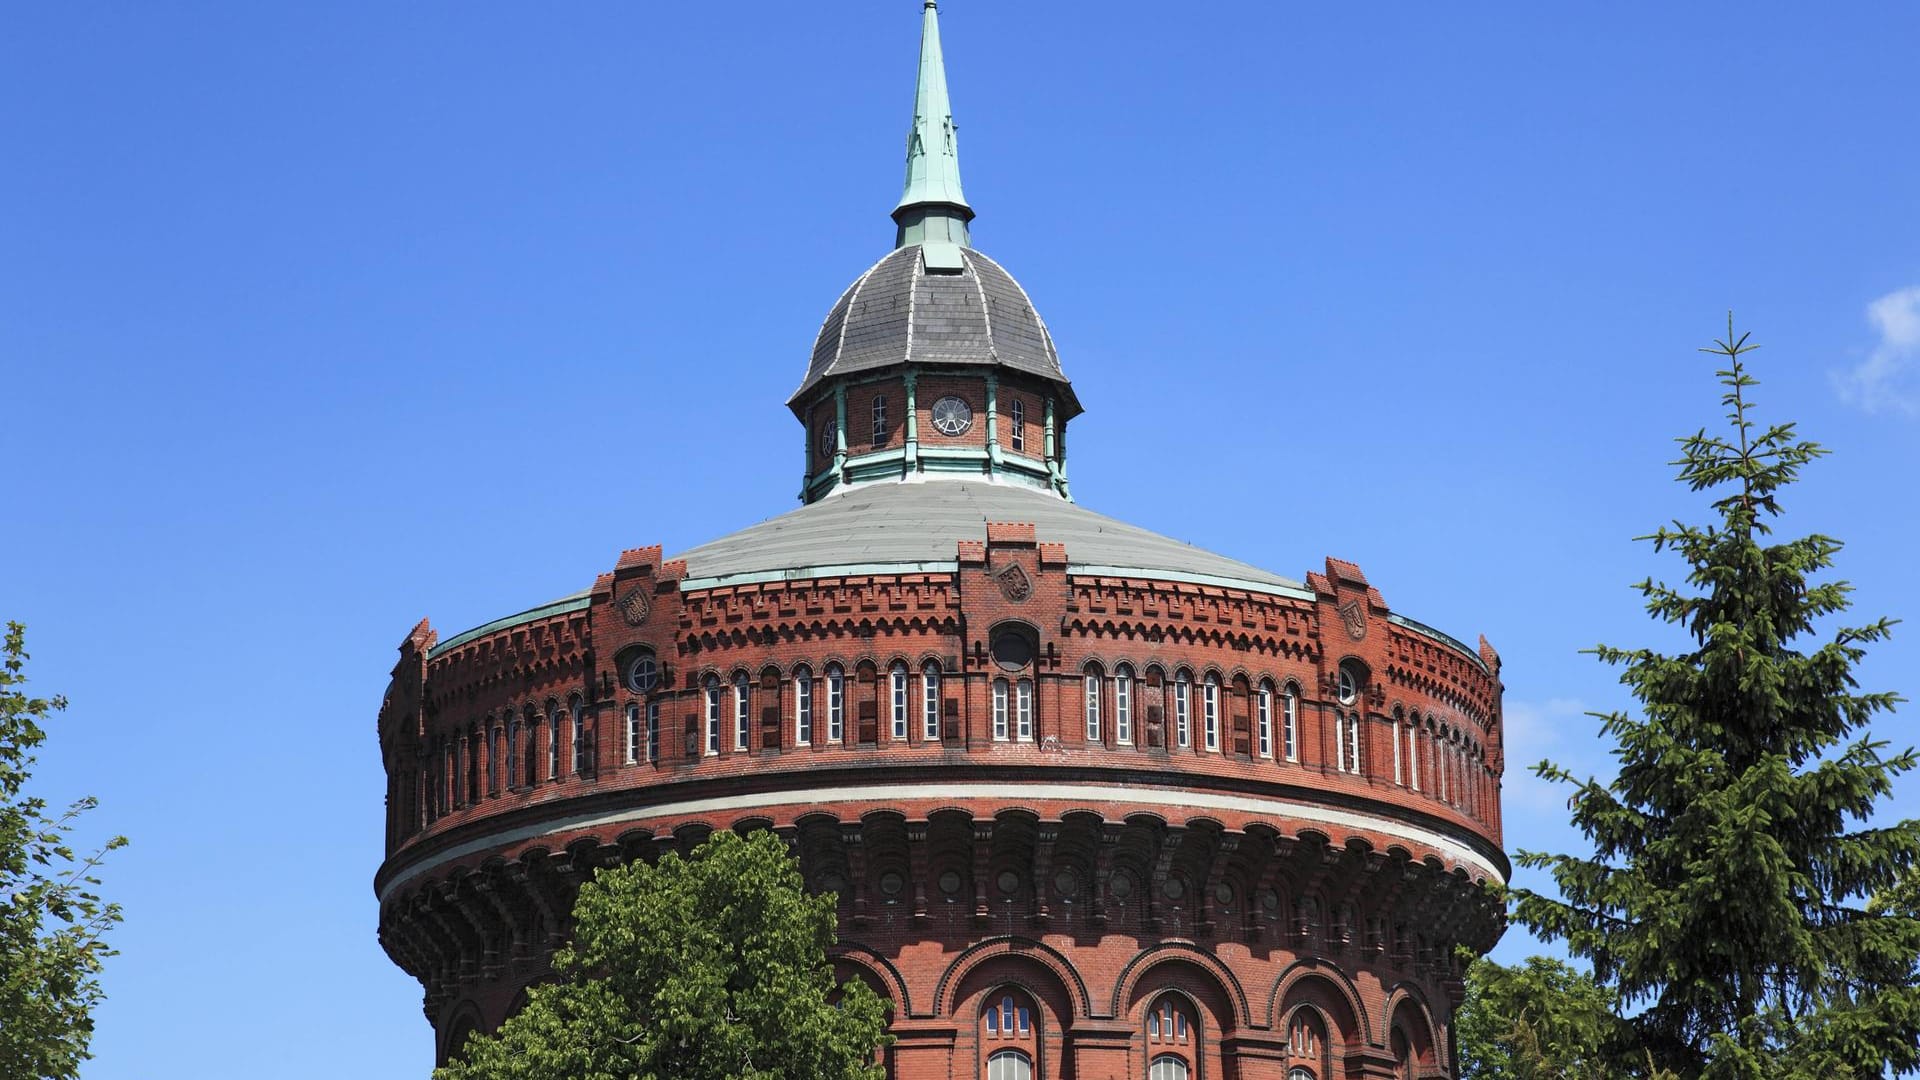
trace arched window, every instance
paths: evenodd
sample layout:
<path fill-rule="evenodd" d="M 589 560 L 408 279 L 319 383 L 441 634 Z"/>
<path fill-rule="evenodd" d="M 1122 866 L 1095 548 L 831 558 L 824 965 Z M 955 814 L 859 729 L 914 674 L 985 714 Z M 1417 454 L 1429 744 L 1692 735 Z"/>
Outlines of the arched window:
<path fill-rule="evenodd" d="M 887 440 L 888 425 L 887 416 L 887 401 L 884 394 L 874 396 L 872 404 L 872 416 L 871 441 L 874 446 L 884 445 Z"/>
<path fill-rule="evenodd" d="M 1218 751 L 1220 747 L 1220 724 L 1219 720 L 1220 698 L 1220 686 L 1217 676 L 1208 673 L 1203 682 L 1203 725 L 1205 748 L 1209 751 Z"/>
<path fill-rule="evenodd" d="M 624 763 L 633 764 L 639 760 L 642 749 L 642 715 L 641 706 L 636 703 L 629 703 L 625 709 Z"/>
<path fill-rule="evenodd" d="M 845 721 L 845 682 L 844 673 L 840 665 L 836 663 L 829 665 L 826 671 L 828 706 L 828 723 L 827 738 L 830 743 L 839 744 L 844 741 Z"/>
<path fill-rule="evenodd" d="M 1310 1069 L 1303 1067 L 1294 1067 L 1288 1070 L 1287 1080 L 1316 1080 L 1314 1074 Z"/>
<path fill-rule="evenodd" d="M 1422 790 L 1419 754 L 1419 738 L 1420 720 L 1417 712 L 1410 719 L 1406 732 L 1406 743 L 1408 775 L 1412 790 L 1418 791 Z"/>
<path fill-rule="evenodd" d="M 1116 670 L 1114 678 L 1116 730 L 1116 742 L 1121 745 L 1131 745 L 1133 741 L 1132 721 L 1133 671 L 1128 665 L 1122 664 Z"/>
<path fill-rule="evenodd" d="M 809 746 L 813 738 L 813 681 L 809 667 L 801 666 L 795 669 L 793 677 L 795 692 L 795 745 L 800 746 Z"/>
<path fill-rule="evenodd" d="M 922 680 L 922 704 L 923 738 L 930 742 L 936 742 L 941 738 L 940 721 L 940 668 L 937 662 L 928 661 L 923 665 Z"/>
<path fill-rule="evenodd" d="M 992 685 L 993 735 L 994 740 L 1004 741 L 1009 738 L 1009 682 L 1003 678 L 996 678 Z"/>
<path fill-rule="evenodd" d="M 1289 684 L 1282 693 L 1282 724 L 1283 730 L 1282 747 L 1285 759 L 1290 762 L 1297 762 L 1299 758 L 1297 691 L 1293 685 Z"/>
<path fill-rule="evenodd" d="M 1288 1027 L 1288 1040 L 1287 1051 L 1290 1065 L 1289 1078 L 1303 1074 L 1310 1079 L 1324 1073 L 1330 1052 L 1325 1025 L 1317 1013 L 1311 1008 L 1303 1006 L 1294 1011 Z"/>
<path fill-rule="evenodd" d="M 1024 401 L 1016 397 L 1011 404 L 1010 416 L 1011 422 L 1011 439 L 1010 448 L 1016 452 L 1024 452 L 1024 429 L 1025 425 L 1024 408 Z"/>
<path fill-rule="evenodd" d="M 1188 1080 L 1190 1072 L 1187 1062 L 1178 1056 L 1170 1054 L 1162 1054 L 1151 1061 L 1149 1069 L 1149 1080 Z"/>
<path fill-rule="evenodd" d="M 505 775 L 507 785 L 510 790 L 518 786 L 521 782 L 518 770 L 518 763 L 520 759 L 521 723 L 517 715 L 510 715 L 507 727 L 506 744 Z"/>
<path fill-rule="evenodd" d="M 538 757 L 538 747 L 541 737 L 539 716 L 530 709 L 526 724 L 525 771 L 524 784 L 530 788 L 538 781 L 536 772 Z"/>
<path fill-rule="evenodd" d="M 587 771 L 585 757 L 586 735 L 586 720 L 582 703 L 578 697 L 569 700 L 567 708 L 570 741 L 569 772 L 575 776 Z"/>
<path fill-rule="evenodd" d="M 704 753 L 709 756 L 717 755 L 720 749 L 722 717 L 722 685 L 717 676 L 708 675 L 704 684 L 705 722 L 705 736 Z"/>
<path fill-rule="evenodd" d="M 1260 757 L 1271 759 L 1273 755 L 1272 735 L 1273 689 L 1271 683 L 1263 681 L 1260 685 L 1257 696 L 1257 721 L 1256 732 L 1258 753 Z"/>
<path fill-rule="evenodd" d="M 1173 687 L 1175 723 L 1177 744 L 1181 749 L 1191 746 L 1191 735 L 1189 693 L 1189 675 L 1183 670 L 1176 674 Z"/>
<path fill-rule="evenodd" d="M 1405 786 L 1401 750 L 1401 741 L 1399 735 L 1402 719 L 1397 708 L 1392 723 L 1393 736 L 1391 740 L 1392 746 L 1393 780 L 1396 785 Z"/>
<path fill-rule="evenodd" d="M 737 672 L 734 679 L 734 751 L 748 751 L 750 742 L 750 702 L 751 684 L 747 672 Z"/>
<path fill-rule="evenodd" d="M 1101 679 L 1097 668 L 1089 671 L 1084 675 L 1083 688 L 1087 743 L 1094 745 L 1100 744 L 1103 738 L 1101 708 Z"/>
<path fill-rule="evenodd" d="M 1016 683 L 1016 736 L 1019 741 L 1034 741 L 1034 685 L 1032 680 L 1023 678 Z"/>
<path fill-rule="evenodd" d="M 660 758 L 660 703 L 650 701 L 645 708 L 646 724 L 646 757 L 649 762 L 658 762 Z"/>
<path fill-rule="evenodd" d="M 1031 1059 L 1026 1053 L 1016 1050 L 1002 1050 L 994 1053 L 988 1058 L 986 1073 L 987 1080 L 1032 1080 L 1032 1070 Z"/>
<path fill-rule="evenodd" d="M 1031 999 L 1021 990 L 1009 988 L 988 993 L 981 1007 L 979 1034 L 987 1080 L 1031 1080 L 1034 1058 L 1039 1046 L 1038 1018 Z"/>
<path fill-rule="evenodd" d="M 560 705 L 555 704 L 550 711 L 549 724 L 549 736 L 547 742 L 547 779 L 556 781 L 560 776 L 560 749 L 563 739 L 571 739 L 571 733 L 567 724 L 567 714 Z"/>
<path fill-rule="evenodd" d="M 890 667 L 890 737 L 897 741 L 905 741 L 908 737 L 908 670 L 904 662 L 897 661 Z"/>

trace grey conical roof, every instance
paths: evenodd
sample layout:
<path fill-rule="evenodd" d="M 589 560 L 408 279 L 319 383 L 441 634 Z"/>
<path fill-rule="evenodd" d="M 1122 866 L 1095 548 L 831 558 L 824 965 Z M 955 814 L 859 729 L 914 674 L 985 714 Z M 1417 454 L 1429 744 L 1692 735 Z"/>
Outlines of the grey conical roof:
<path fill-rule="evenodd" d="M 922 245 L 912 244 L 891 251 L 858 278 L 830 310 L 817 337 L 804 381 L 788 402 L 795 406 L 824 379 L 907 363 L 995 365 L 1060 383 L 1068 416 L 1080 412 L 1046 327 L 1020 284 L 992 259 L 971 248 L 958 248 L 959 271 L 928 271 Z"/>

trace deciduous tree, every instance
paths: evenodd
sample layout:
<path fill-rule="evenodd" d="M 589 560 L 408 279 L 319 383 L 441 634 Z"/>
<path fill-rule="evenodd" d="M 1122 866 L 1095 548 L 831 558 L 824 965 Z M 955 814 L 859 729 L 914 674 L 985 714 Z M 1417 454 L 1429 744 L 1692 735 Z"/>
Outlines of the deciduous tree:
<path fill-rule="evenodd" d="M 68 840 L 76 818 L 96 804 L 93 798 L 82 799 L 55 816 L 42 799 L 25 794 L 37 748 L 45 741 L 44 722 L 67 706 L 64 697 L 38 698 L 26 695 L 24 627 L 10 621 L 0 651 L 0 1077 L 71 1078 L 89 1055 L 93 1008 L 103 997 L 98 980 L 102 960 L 112 954 L 102 935 L 122 917 L 118 905 L 106 903 L 92 890 L 100 884 L 93 875 L 105 852 L 126 843 L 118 836 L 88 857 L 76 856 Z"/>
<path fill-rule="evenodd" d="M 834 940 L 835 898 L 808 894 L 795 861 L 781 841 L 766 831 L 745 838 L 720 831 L 685 859 L 671 852 L 654 865 L 639 863 L 600 871 L 578 893 L 573 941 L 553 958 L 559 981 L 531 989 L 527 1004 L 494 1034 L 470 1038 L 460 1059 L 435 1073 L 438 1080 L 546 1080 L 550 1078 L 658 1078 L 662 1080 L 881 1080 L 874 1053 L 886 1040 L 884 1002 L 858 979 L 836 986 L 824 951 Z"/>

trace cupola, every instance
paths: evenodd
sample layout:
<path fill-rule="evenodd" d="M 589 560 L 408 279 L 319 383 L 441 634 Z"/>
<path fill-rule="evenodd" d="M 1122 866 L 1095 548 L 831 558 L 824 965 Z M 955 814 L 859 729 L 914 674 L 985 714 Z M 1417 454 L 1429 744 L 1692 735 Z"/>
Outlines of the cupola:
<path fill-rule="evenodd" d="M 1023 288 L 1002 266 L 971 246 L 972 209 L 964 197 L 935 2 L 924 3 L 920 57 L 902 198 L 893 210 L 896 246 L 848 286 L 822 323 L 803 382 L 787 402 L 808 433 L 802 500 L 809 502 L 852 484 L 961 478 L 1022 485 L 1069 497 L 1065 466 L 1065 426 L 1081 409 L 1046 326 Z"/>

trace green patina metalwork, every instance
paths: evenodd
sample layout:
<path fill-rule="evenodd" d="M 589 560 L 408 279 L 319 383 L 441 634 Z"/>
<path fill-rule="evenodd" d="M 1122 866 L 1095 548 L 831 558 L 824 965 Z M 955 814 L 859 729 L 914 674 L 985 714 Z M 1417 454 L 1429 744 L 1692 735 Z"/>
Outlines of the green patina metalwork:
<path fill-rule="evenodd" d="M 940 39 L 936 2 L 925 0 L 922 35 L 913 119 L 907 139 L 906 176 L 903 195 L 892 215 L 898 227 L 895 245 L 926 244 L 929 269 L 959 268 L 957 248 L 970 245 L 968 223 L 974 215 L 963 194 L 958 162 L 957 133 L 949 98 Z M 935 261 L 953 264 L 949 267 L 935 267 Z"/>

